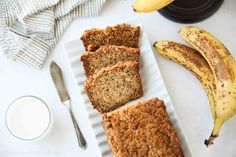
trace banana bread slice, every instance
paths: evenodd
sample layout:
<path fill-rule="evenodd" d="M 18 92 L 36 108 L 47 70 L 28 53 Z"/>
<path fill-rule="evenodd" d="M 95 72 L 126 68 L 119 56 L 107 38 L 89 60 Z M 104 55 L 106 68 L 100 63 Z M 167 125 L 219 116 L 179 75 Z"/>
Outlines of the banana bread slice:
<path fill-rule="evenodd" d="M 87 93 L 90 100 L 92 104 L 99 112 L 103 113 L 114 110 L 115 109 L 128 102 L 136 99 L 142 96 L 143 96 L 143 91 L 141 79 L 139 73 L 139 66 L 138 62 L 132 62 L 129 61 L 125 62 L 120 62 L 112 66 L 109 66 L 105 68 L 102 68 L 99 72 L 92 76 L 88 78 L 84 85 L 84 88 Z"/>
<path fill-rule="evenodd" d="M 98 29 L 94 28 L 89 30 L 86 30 L 82 36 L 81 39 L 83 42 L 86 51 L 93 51 L 99 48 L 100 46 L 105 45 L 116 45 L 120 46 L 122 45 L 124 46 L 138 48 L 139 39 L 140 33 L 140 28 L 139 26 L 135 27 L 130 26 L 132 25 L 126 24 L 118 24 L 118 25 L 111 27 L 109 26 L 104 29 Z"/>
<path fill-rule="evenodd" d="M 108 142 L 115 157 L 184 157 L 180 144 L 180 141 L 178 137 L 175 129 L 172 124 L 170 120 L 163 101 L 162 101 L 155 98 L 139 103 L 135 105 L 124 107 L 102 115 L 103 119 L 103 126 L 107 135 Z"/>
<path fill-rule="evenodd" d="M 131 48 L 123 46 L 107 45 L 106 46 L 102 46 L 94 52 L 87 52 L 81 56 L 81 61 L 83 61 L 83 64 L 85 71 L 87 77 L 92 75 L 101 69 L 108 66 L 113 65 L 121 61 L 132 61 L 139 62 L 140 55 L 139 50 L 138 48 Z"/>

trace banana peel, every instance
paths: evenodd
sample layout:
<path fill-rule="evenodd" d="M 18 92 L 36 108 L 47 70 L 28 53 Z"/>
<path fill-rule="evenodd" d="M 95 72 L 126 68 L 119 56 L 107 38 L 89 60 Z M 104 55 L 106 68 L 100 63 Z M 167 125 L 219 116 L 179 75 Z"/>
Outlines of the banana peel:
<path fill-rule="evenodd" d="M 156 11 L 166 6 L 174 1 L 175 0 L 136 0 L 132 6 L 135 12 L 141 12 L 145 13 L 149 12 Z"/>
<path fill-rule="evenodd" d="M 167 40 L 163 40 L 155 43 L 153 45 L 156 51 L 157 52 L 164 57 L 177 63 L 178 63 L 183 66 L 190 71 L 194 75 L 197 77 L 203 86 L 208 96 L 209 101 L 212 115 L 213 119 L 215 118 L 215 102 L 216 98 L 215 87 L 215 83 L 213 74 L 207 62 L 202 56 L 199 52 L 192 48 L 177 42 Z"/>
<path fill-rule="evenodd" d="M 219 136 L 220 129 L 225 121 L 229 119 L 236 114 L 236 65 L 234 60 L 232 56 L 223 43 L 214 36 L 208 32 L 200 28 L 192 26 L 184 26 L 179 32 L 180 36 L 186 41 L 194 48 L 205 58 L 209 65 L 213 73 L 215 79 L 216 91 L 216 100 L 215 111 L 214 126 L 211 134 L 209 138 L 205 140 L 205 144 L 207 145 L 213 144 L 214 139 Z"/>

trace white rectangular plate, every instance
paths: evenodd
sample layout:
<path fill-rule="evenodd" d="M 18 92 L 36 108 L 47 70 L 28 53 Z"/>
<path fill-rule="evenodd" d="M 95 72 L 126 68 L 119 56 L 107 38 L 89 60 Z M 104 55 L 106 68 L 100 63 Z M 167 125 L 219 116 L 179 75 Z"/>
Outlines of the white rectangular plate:
<path fill-rule="evenodd" d="M 141 56 L 140 69 L 140 73 L 142 80 L 144 93 L 143 97 L 131 102 L 127 104 L 134 104 L 154 97 L 158 97 L 160 99 L 164 100 L 165 104 L 171 120 L 173 124 L 176 129 L 181 142 L 181 145 L 185 155 L 185 157 L 192 157 L 191 152 L 187 143 L 173 106 L 168 95 L 165 85 L 160 72 L 159 68 L 157 64 L 151 47 L 147 37 L 143 29 L 141 29 L 140 48 Z M 84 99 L 84 104 L 89 115 L 90 120 L 98 143 L 98 147 L 100 148 L 102 157 L 111 157 L 113 156 L 109 147 L 105 133 L 102 125 L 101 116 L 92 106 L 86 94 L 83 89 L 83 84 L 86 79 L 84 71 L 80 57 L 85 51 L 82 43 L 79 38 L 68 42 L 64 43 L 64 49 L 66 53 L 67 59 L 74 77 L 75 82 L 79 88 L 81 92 L 81 94 Z M 142 26 L 138 20 L 126 22 L 134 26 Z M 94 29 L 96 26 L 94 23 Z M 104 27 L 108 26 L 104 24 Z"/>

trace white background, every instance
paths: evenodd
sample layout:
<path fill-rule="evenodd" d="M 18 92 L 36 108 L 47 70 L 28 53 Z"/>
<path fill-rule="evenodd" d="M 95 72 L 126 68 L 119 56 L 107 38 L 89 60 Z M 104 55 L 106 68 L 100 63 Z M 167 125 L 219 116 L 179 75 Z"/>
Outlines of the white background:
<path fill-rule="evenodd" d="M 144 28 L 149 38 L 151 44 L 158 40 L 169 39 L 184 42 L 178 35 L 178 30 L 184 25 L 172 22 L 164 18 L 156 12 L 145 14 L 138 14 L 133 12 L 131 5 L 133 1 L 123 0 L 109 0 L 105 5 L 103 10 L 99 16 L 92 18 L 75 20 L 64 35 L 50 56 L 44 68 L 40 71 L 34 70 L 8 60 L 0 53 L 0 157 L 64 157 L 68 156 L 73 157 L 91 157 L 100 156 L 87 114 L 81 100 L 78 89 L 74 83 L 66 61 L 62 46 L 63 42 L 78 38 L 79 32 L 93 23 L 106 23 L 106 21 L 110 21 L 119 23 L 138 18 L 143 22 Z M 206 94 L 198 80 L 189 72 L 180 66 L 157 55 L 156 58 L 171 98 L 190 145 L 194 157 L 236 157 L 236 116 L 225 123 L 221 131 L 220 137 L 215 140 L 215 144 L 207 149 L 203 143 L 204 139 L 210 135 L 213 124 Z M 25 142 L 15 139 L 7 130 L 5 126 L 5 112 L 8 106 L 14 99 L 24 95 L 34 95 L 43 99 L 49 106 L 53 114 L 53 124 L 48 134 L 40 140 L 31 142 Z M 211 32 L 219 38 L 227 47 L 236 59 L 236 0 L 226 0 L 218 12 L 208 19 L 202 22 L 193 24 L 201 27 Z M 68 113 L 66 109 L 60 102 L 51 80 L 48 68 L 51 60 L 55 60 L 62 68 L 64 73 L 67 87 L 72 98 L 72 105 L 80 126 L 88 142 L 88 149 L 84 151 L 78 147 L 72 124 Z"/>

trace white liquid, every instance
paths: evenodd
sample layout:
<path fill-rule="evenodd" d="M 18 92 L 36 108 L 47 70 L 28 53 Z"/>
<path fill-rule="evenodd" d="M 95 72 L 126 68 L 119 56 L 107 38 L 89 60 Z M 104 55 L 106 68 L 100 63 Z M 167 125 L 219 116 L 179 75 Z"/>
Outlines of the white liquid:
<path fill-rule="evenodd" d="M 23 97 L 18 99 L 15 101 L 10 105 L 6 114 L 6 123 L 9 130 L 13 135 L 19 138 L 24 139 L 33 139 L 38 137 L 44 133 L 47 130 L 50 123 L 50 113 L 46 105 L 41 100 L 34 97 L 26 96 L 28 97 Z"/>

